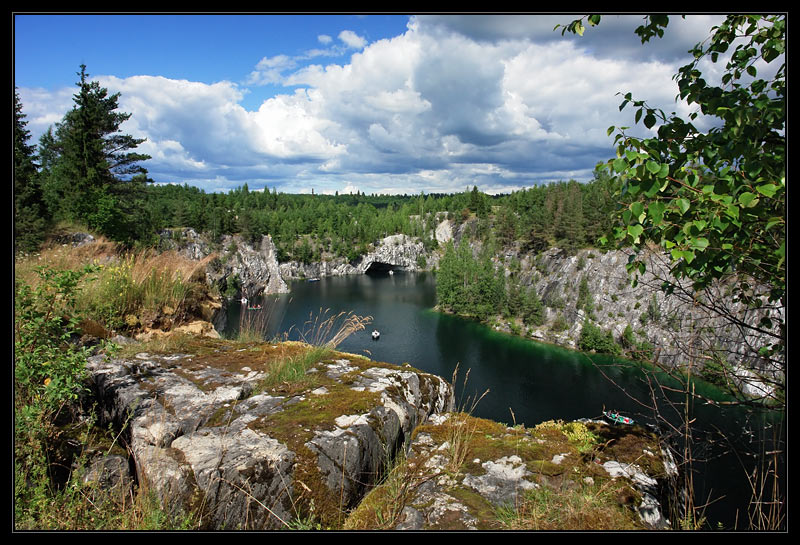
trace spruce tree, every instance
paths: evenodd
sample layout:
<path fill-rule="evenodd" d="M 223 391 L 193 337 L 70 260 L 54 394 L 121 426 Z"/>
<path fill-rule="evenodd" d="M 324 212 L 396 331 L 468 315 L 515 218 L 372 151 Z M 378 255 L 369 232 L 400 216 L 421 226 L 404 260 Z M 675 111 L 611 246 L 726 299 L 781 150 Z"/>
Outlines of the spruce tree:
<path fill-rule="evenodd" d="M 36 251 L 44 238 L 49 222 L 50 215 L 44 203 L 42 192 L 37 173 L 37 166 L 34 161 L 35 148 L 27 143 L 31 133 L 26 129 L 27 123 L 18 94 L 15 88 L 14 99 L 14 131 L 13 135 L 14 157 L 14 239 L 15 251 Z"/>
<path fill-rule="evenodd" d="M 130 118 L 131 114 L 118 112 L 119 93 L 111 95 L 95 81 L 89 82 L 85 64 L 81 66 L 78 94 L 73 95 L 74 107 L 57 127 L 56 136 L 59 157 L 53 173 L 56 184 L 60 186 L 63 197 L 62 204 L 64 215 L 116 239 L 129 241 L 142 234 L 143 218 L 141 214 L 142 188 L 149 180 L 146 176 L 146 170 L 137 163 L 151 157 L 132 151 L 145 140 L 120 133 L 120 125 Z"/>

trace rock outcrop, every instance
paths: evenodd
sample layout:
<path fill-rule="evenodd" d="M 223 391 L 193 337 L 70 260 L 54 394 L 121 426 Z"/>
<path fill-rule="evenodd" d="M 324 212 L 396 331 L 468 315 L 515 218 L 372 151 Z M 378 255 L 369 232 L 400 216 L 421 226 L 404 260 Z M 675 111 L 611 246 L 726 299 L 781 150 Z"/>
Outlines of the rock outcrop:
<path fill-rule="evenodd" d="M 275 245 L 269 235 L 264 235 L 257 244 L 251 244 L 237 235 L 223 235 L 218 244 L 211 245 L 205 237 L 190 228 L 183 229 L 165 230 L 160 233 L 162 249 L 173 249 L 185 257 L 198 261 L 204 259 L 213 253 L 217 253 L 217 259 L 211 260 L 206 270 L 206 282 L 222 287 L 221 292 L 231 283 L 238 284 L 239 292 L 247 297 L 251 297 L 265 293 L 285 293 L 289 290 L 281 275 Z"/>
<path fill-rule="evenodd" d="M 587 421 L 569 424 L 548 422 L 534 428 L 513 427 L 457 413 L 437 415 L 418 428 L 406 460 L 395 469 L 396 476 L 371 492 L 347 520 L 346 527 L 354 529 L 376 528 L 402 530 L 593 529 L 660 529 L 670 527 L 662 505 L 668 505 L 672 482 L 678 471 L 666 453 L 660 451 L 658 437 L 642 428 L 614 428 L 605 423 Z M 591 432 L 595 444 L 591 448 L 563 430 Z"/>
<path fill-rule="evenodd" d="M 399 234 L 386 237 L 382 239 L 374 251 L 369 253 L 361 258 L 357 265 L 357 270 L 363 274 L 371 270 L 382 271 L 390 270 L 413 271 L 418 270 L 418 259 L 424 255 L 424 245 L 403 234 Z"/>
<path fill-rule="evenodd" d="M 91 356 L 87 365 L 101 423 L 118 428 L 132 459 L 114 457 L 93 462 L 90 479 L 123 489 L 131 485 L 124 468 L 134 466 L 137 485 L 155 493 L 170 514 L 193 513 L 203 529 L 282 529 L 313 520 L 322 528 L 463 529 L 493 529 L 509 527 L 496 513 L 526 504 L 537 490 L 605 497 L 601 508 L 616 513 L 604 528 L 660 528 L 668 525 L 663 507 L 666 485 L 675 473 L 654 434 L 642 428 L 612 427 L 598 421 L 574 424 L 544 423 L 534 428 L 512 427 L 454 412 L 453 388 L 445 380 L 405 365 L 400 367 L 330 350 L 321 350 L 296 342 L 238 344 L 198 337 L 189 353 L 163 354 L 139 353 L 131 357 Z M 307 360 L 304 371 L 290 379 L 276 378 L 285 365 Z M 586 529 L 584 522 L 565 520 L 568 529 Z"/>
<path fill-rule="evenodd" d="M 297 361 L 309 348 L 299 343 L 267 344 L 236 350 L 223 341 L 204 340 L 193 354 L 160 355 L 141 353 L 131 358 L 111 358 L 101 355 L 89 358 L 88 367 L 102 419 L 124 429 L 139 481 L 154 491 L 171 512 L 190 510 L 202 513 L 205 528 L 282 528 L 309 510 L 327 525 L 344 510 L 355 506 L 374 484 L 415 428 L 431 415 L 452 410 L 453 392 L 444 379 L 411 369 L 375 363 L 364 358 L 331 352 L 290 385 L 286 382 L 264 383 L 280 362 Z"/>
<path fill-rule="evenodd" d="M 734 302 L 724 285 L 715 286 L 693 299 L 689 288 L 684 292 L 679 288 L 668 297 L 661 288 L 664 279 L 681 286 L 669 273 L 669 266 L 663 254 L 655 252 L 648 253 L 646 273 L 640 278 L 636 287 L 632 287 L 626 267 L 630 253 L 625 251 L 581 250 L 571 254 L 553 247 L 537 255 L 513 253 L 506 254 L 498 263 L 509 275 L 511 260 L 518 259 L 520 285 L 533 288 L 546 306 L 544 325 L 527 328 L 526 335 L 532 338 L 577 349 L 584 322 L 588 318 L 599 327 L 610 332 L 615 340 L 619 340 L 629 326 L 637 342 L 646 342 L 651 346 L 653 357 L 667 366 L 684 366 L 692 359 L 696 362 L 705 362 L 707 353 L 725 354 L 731 369 L 730 376 L 744 392 L 759 396 L 770 390 L 752 370 L 778 381 L 783 380 L 780 366 L 770 364 L 758 355 L 757 347 L 773 342 L 769 337 L 758 334 L 756 329 L 743 328 L 723 315 L 735 316 L 756 327 L 763 316 L 784 319 L 783 312 L 747 308 L 743 304 Z M 585 280 L 589 295 L 588 305 L 578 306 L 580 285 Z M 566 327 L 562 329 L 552 327 L 557 320 Z M 716 307 L 720 312 L 711 311 L 710 306 Z"/>
<path fill-rule="evenodd" d="M 420 258 L 425 260 L 426 268 L 436 261 L 428 261 L 434 257 L 426 252 L 423 243 L 409 236 L 399 234 L 383 238 L 376 244 L 373 250 L 351 262 L 341 258 L 321 262 L 303 263 L 291 261 L 280 264 L 280 272 L 285 279 L 296 278 L 316 278 L 373 272 L 403 271 L 412 272 L 420 270 Z"/>

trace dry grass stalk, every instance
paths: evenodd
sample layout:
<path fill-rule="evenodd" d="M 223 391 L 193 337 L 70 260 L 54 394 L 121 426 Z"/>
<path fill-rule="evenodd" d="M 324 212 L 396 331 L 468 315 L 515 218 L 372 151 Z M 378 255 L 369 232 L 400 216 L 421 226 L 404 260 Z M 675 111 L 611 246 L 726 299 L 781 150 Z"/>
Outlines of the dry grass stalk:
<path fill-rule="evenodd" d="M 465 375 L 462 387 L 461 399 L 457 408 L 447 421 L 448 438 L 450 457 L 447 469 L 453 473 L 458 473 L 468 455 L 471 440 L 476 430 L 476 424 L 471 422 L 470 418 L 480 401 L 490 392 L 488 388 L 480 395 L 464 397 L 470 371 L 469 369 Z M 452 383 L 454 389 L 457 382 L 458 364 L 453 372 Z"/>
<path fill-rule="evenodd" d="M 352 334 L 358 331 L 364 330 L 366 326 L 372 322 L 372 317 L 364 317 L 356 315 L 351 312 L 341 312 L 336 315 L 328 316 L 330 309 L 321 310 L 315 317 L 312 312 L 299 334 L 303 342 L 313 346 L 334 349 Z"/>

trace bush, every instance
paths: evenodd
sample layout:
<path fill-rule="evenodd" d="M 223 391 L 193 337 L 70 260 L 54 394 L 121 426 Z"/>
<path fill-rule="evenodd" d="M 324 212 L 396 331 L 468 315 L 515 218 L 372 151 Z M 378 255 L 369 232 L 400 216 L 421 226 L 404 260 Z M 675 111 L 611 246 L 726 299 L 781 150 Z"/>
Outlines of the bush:
<path fill-rule="evenodd" d="M 621 348 L 615 341 L 611 332 L 602 330 L 602 329 L 592 324 L 588 320 L 584 322 L 579 341 L 579 346 L 581 350 L 616 355 L 621 354 Z"/>
<path fill-rule="evenodd" d="M 79 319 L 74 310 L 77 290 L 82 277 L 97 271 L 97 267 L 87 266 L 80 270 L 54 270 L 41 267 L 37 269 L 39 284 L 34 288 L 18 278 L 15 282 L 14 380 L 15 434 L 15 513 L 26 518 L 31 517 L 25 513 L 36 512 L 43 496 L 52 488 L 52 476 L 48 462 L 56 448 L 57 429 L 55 423 L 61 412 L 75 403 L 84 389 L 85 365 L 87 350 L 70 342 L 77 331 Z"/>
<path fill-rule="evenodd" d="M 563 315 L 559 313 L 551 324 L 550 329 L 554 332 L 560 332 L 565 330 L 569 328 L 569 325 Z"/>

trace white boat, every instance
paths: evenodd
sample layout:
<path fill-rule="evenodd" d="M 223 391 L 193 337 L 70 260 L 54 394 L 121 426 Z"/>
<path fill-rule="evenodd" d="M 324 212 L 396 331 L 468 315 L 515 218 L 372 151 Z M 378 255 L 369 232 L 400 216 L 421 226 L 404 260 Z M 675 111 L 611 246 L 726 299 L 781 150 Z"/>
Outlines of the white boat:
<path fill-rule="evenodd" d="M 390 275 L 390 276 L 394 274 L 393 270 L 389 270 L 388 274 Z"/>
<path fill-rule="evenodd" d="M 380 332 L 376 330 L 375 329 L 372 333 L 372 337 L 375 341 L 376 340 L 380 337 Z"/>

